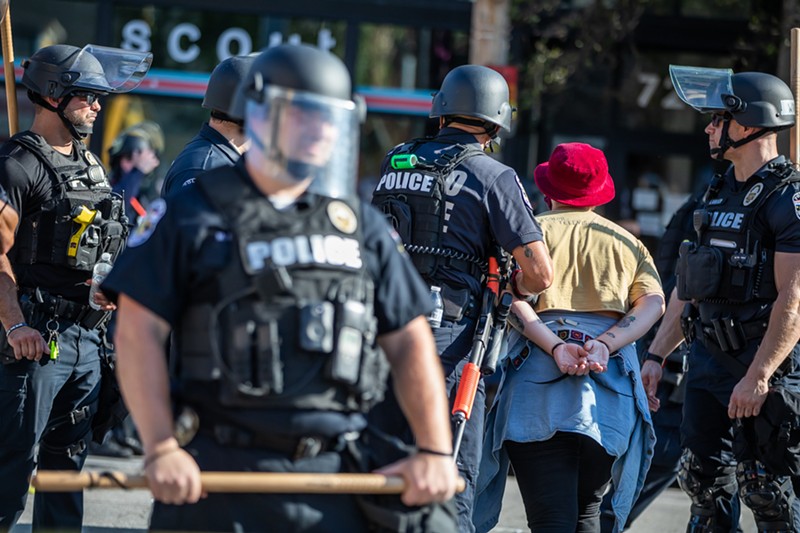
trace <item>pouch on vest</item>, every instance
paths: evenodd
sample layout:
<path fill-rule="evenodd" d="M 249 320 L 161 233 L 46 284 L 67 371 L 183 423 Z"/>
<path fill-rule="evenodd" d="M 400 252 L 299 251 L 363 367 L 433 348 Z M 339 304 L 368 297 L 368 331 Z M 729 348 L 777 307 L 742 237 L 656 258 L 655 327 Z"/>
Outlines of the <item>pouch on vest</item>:
<path fill-rule="evenodd" d="M 230 306 L 221 314 L 219 331 L 223 332 L 223 354 L 229 354 L 223 366 L 226 379 L 222 379 L 221 400 L 222 405 L 239 405 L 241 400 L 251 400 L 273 394 L 280 394 L 283 390 L 283 372 L 280 356 L 280 341 L 277 321 L 255 316 L 247 306 L 235 307 Z"/>
<path fill-rule="evenodd" d="M 680 300 L 703 300 L 717 295 L 721 280 L 723 256 L 722 252 L 717 248 L 705 246 L 697 246 L 684 240 L 681 246 L 677 267 L 677 293 Z"/>

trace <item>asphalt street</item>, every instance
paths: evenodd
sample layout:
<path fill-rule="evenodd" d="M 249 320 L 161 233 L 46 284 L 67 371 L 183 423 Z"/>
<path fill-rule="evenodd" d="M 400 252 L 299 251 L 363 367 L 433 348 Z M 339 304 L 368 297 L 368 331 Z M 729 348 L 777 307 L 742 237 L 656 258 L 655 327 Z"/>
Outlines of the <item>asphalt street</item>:
<path fill-rule="evenodd" d="M 152 500 L 147 490 L 87 490 L 85 501 L 84 533 L 144 533 L 146 529 Z M 632 533 L 684 533 L 689 512 L 689 499 L 678 489 L 672 488 L 663 493 L 628 531 Z M 511 476 L 507 485 L 500 522 L 492 533 L 522 533 L 528 531 L 523 507 L 515 481 Z M 96 470 L 116 470 L 131 474 L 138 473 L 141 467 L 141 459 L 112 459 L 90 455 L 85 469 Z M 28 506 L 19 524 L 13 529 L 11 533 L 30 533 L 32 499 L 29 498 Z M 744 533 L 756 532 L 751 513 L 746 512 L 742 523 Z"/>

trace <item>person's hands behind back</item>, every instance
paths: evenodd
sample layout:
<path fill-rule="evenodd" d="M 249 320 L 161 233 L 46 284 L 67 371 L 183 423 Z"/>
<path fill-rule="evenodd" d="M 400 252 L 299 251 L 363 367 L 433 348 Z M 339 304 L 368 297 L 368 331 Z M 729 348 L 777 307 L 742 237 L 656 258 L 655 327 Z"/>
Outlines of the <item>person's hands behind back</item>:
<path fill-rule="evenodd" d="M 561 372 L 565 374 L 582 376 L 587 374 L 590 370 L 587 359 L 588 353 L 582 346 L 570 343 L 563 343 L 557 345 L 553 352 L 553 357 Z"/>

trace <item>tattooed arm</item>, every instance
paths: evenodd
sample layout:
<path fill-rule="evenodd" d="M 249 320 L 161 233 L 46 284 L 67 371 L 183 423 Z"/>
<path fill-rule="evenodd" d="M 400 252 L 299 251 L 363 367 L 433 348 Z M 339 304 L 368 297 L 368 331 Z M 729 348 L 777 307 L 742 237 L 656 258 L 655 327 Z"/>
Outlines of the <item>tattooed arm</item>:
<path fill-rule="evenodd" d="M 508 323 L 528 339 L 533 342 L 547 354 L 551 355 L 562 372 L 571 375 L 584 375 L 595 368 L 590 367 L 587 360 L 587 353 L 583 347 L 575 344 L 567 344 L 548 328 L 546 324 L 541 320 L 530 305 L 525 302 L 516 299 L 512 304 L 508 319 Z"/>
<path fill-rule="evenodd" d="M 634 302 L 628 313 L 609 329 L 597 338 L 586 342 L 583 347 L 589 352 L 589 361 L 598 363 L 604 367 L 607 363 L 609 354 L 635 341 L 645 334 L 662 315 L 665 307 L 663 294 L 658 293 L 644 294 Z"/>
<path fill-rule="evenodd" d="M 540 293 L 549 287 L 553 279 L 553 266 L 548 250 L 542 241 L 527 243 L 514 249 L 512 254 L 520 268 L 514 281 L 518 290 L 522 295 L 527 296 Z"/>

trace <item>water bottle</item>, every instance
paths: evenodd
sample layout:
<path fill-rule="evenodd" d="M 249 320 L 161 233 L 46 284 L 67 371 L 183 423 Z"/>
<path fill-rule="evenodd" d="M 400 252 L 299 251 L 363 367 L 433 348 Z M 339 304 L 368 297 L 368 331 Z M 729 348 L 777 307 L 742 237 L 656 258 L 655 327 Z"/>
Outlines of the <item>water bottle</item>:
<path fill-rule="evenodd" d="M 441 326 L 444 306 L 440 286 L 431 286 L 431 290 L 430 293 L 432 301 L 434 305 L 434 309 L 428 317 L 428 320 L 432 328 L 437 328 Z"/>
<path fill-rule="evenodd" d="M 101 257 L 99 262 L 95 264 L 93 270 L 89 295 L 89 306 L 96 310 L 100 310 L 101 306 L 94 302 L 94 296 L 100 289 L 101 284 L 112 269 L 111 257 L 111 253 L 102 253 Z"/>

